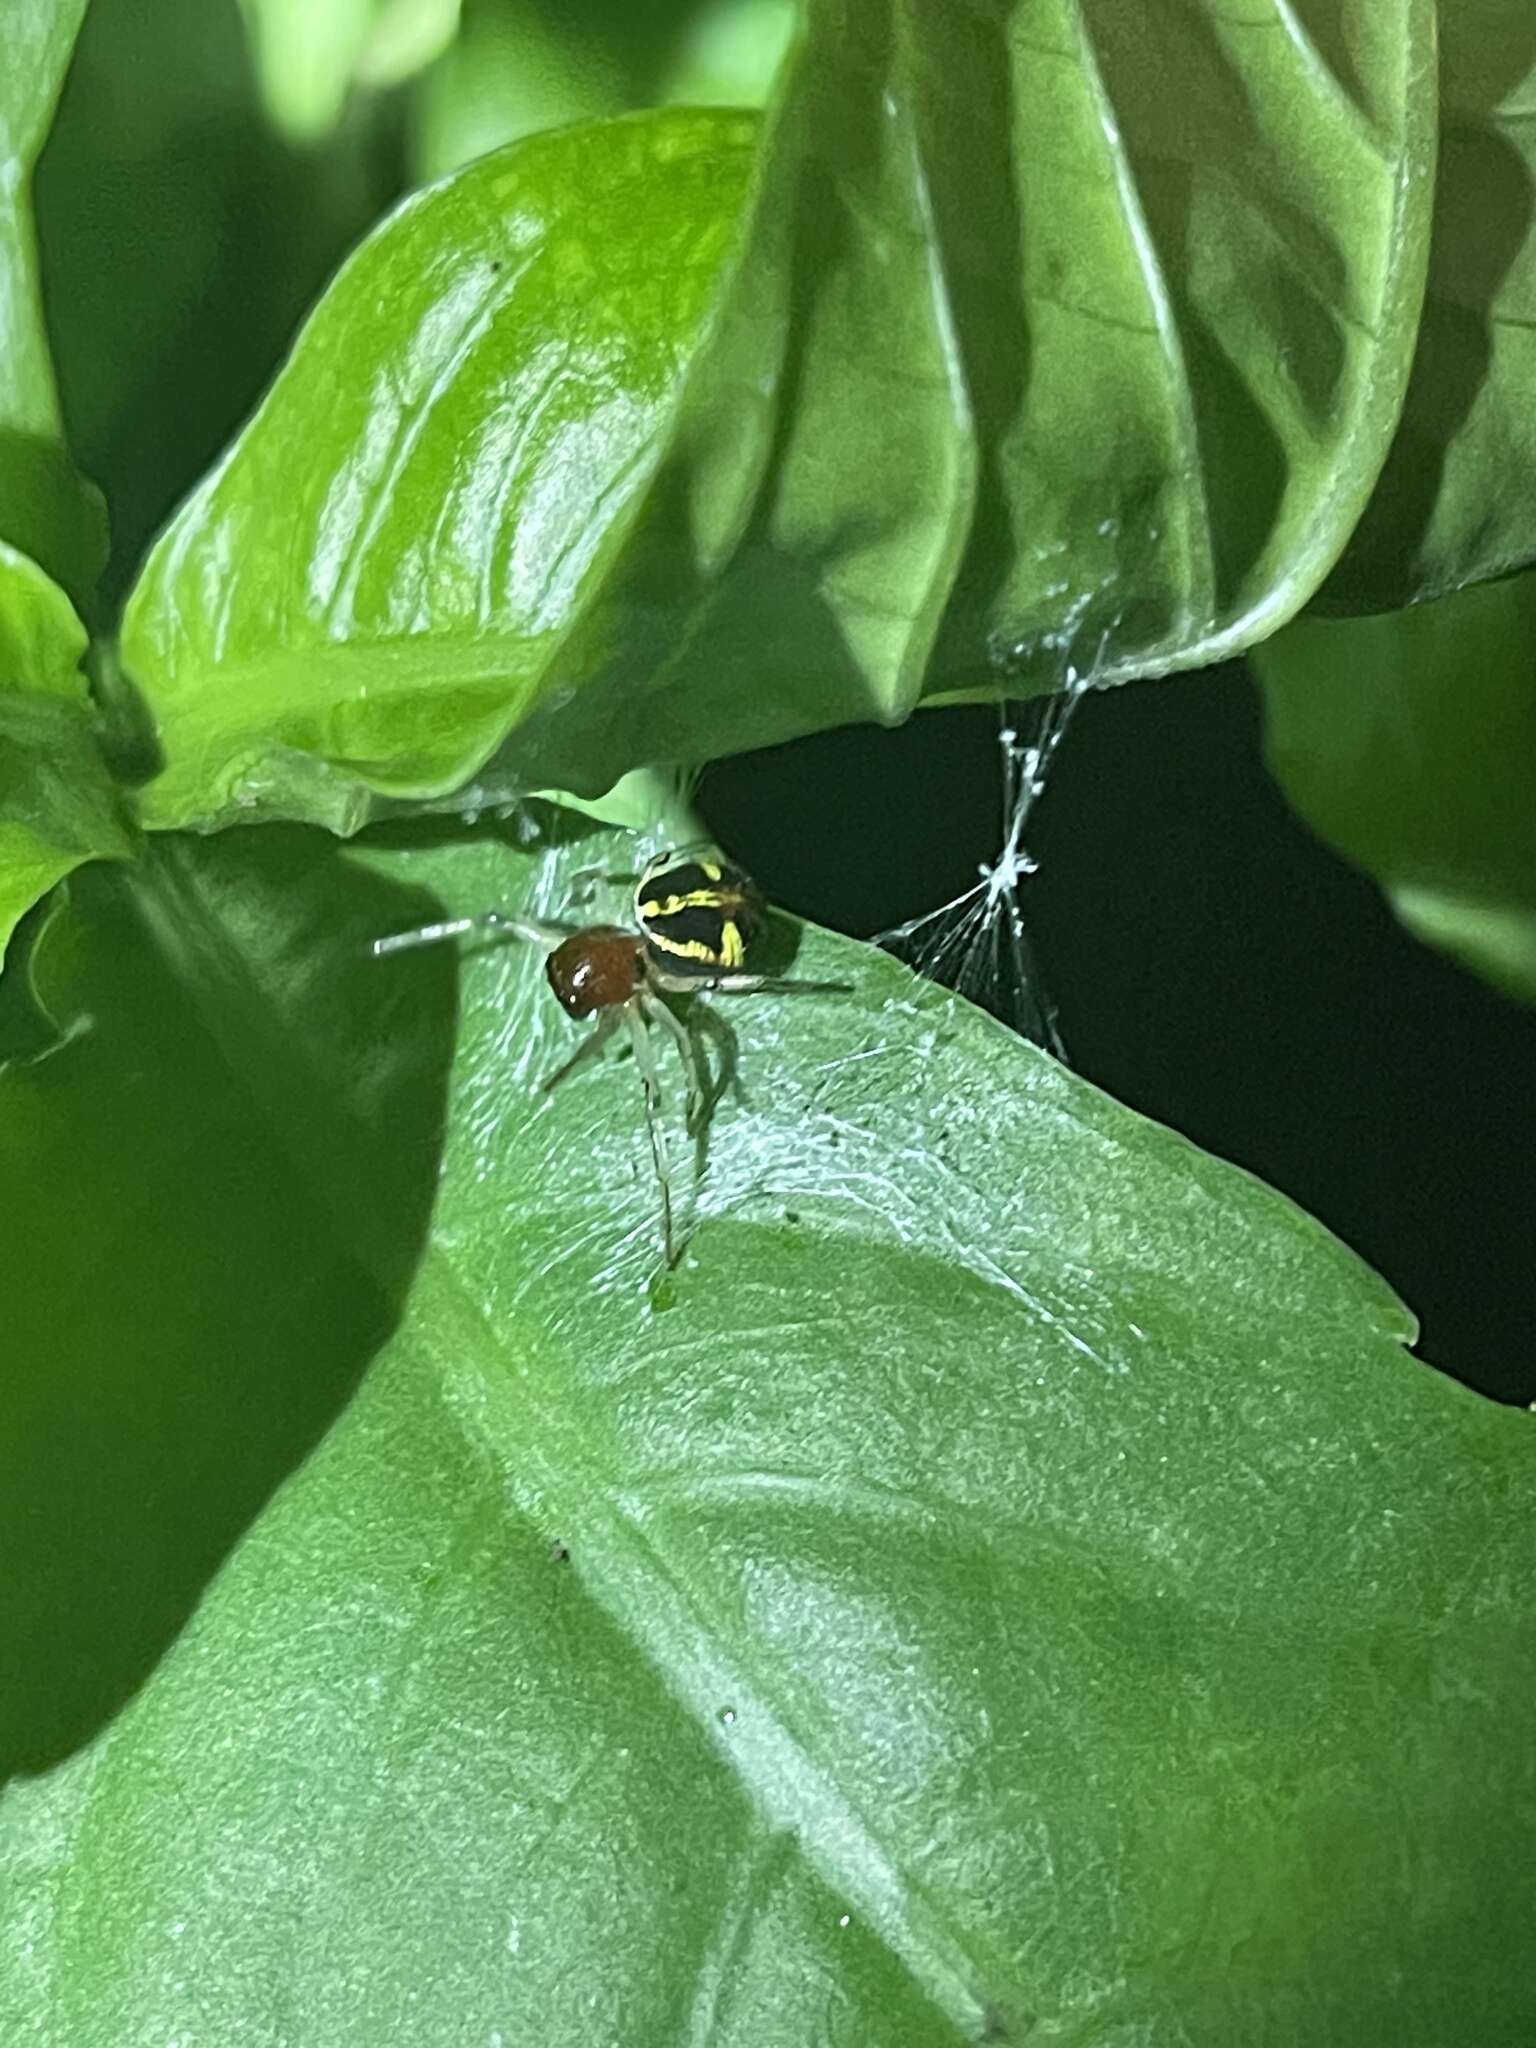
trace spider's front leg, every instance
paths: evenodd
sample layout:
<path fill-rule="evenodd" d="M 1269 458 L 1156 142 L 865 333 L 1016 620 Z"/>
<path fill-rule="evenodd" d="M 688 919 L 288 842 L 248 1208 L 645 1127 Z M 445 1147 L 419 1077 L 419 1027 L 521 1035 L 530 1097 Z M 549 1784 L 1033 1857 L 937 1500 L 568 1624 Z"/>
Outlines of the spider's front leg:
<path fill-rule="evenodd" d="M 551 950 L 571 935 L 572 927 L 522 915 L 489 910 L 475 915 L 426 925 L 374 939 L 369 950 L 376 957 L 438 943 L 472 933 L 483 932 L 501 933 Z"/>

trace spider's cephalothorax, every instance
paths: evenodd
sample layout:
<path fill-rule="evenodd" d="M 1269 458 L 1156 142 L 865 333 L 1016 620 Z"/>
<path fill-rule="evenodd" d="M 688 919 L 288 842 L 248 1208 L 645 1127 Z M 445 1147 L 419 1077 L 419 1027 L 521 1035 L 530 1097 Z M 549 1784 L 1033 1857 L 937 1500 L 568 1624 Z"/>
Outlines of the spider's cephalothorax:
<path fill-rule="evenodd" d="M 663 1252 L 669 1267 L 676 1259 L 670 1176 L 660 1122 L 660 1077 L 650 1040 L 651 1027 L 660 1028 L 677 1047 L 686 1081 L 688 1129 L 701 1129 L 709 1107 L 705 1072 L 686 1021 L 667 1004 L 667 995 L 777 993 L 844 991 L 846 984 L 787 980 L 747 971 L 748 947 L 765 919 L 763 903 L 747 876 L 715 854 L 665 854 L 648 863 L 634 891 L 635 929 L 608 924 L 573 927 L 492 911 L 375 940 L 372 951 L 384 954 L 482 929 L 502 932 L 546 947 L 546 979 L 561 1007 L 573 1018 L 596 1017 L 596 1027 L 564 1064 L 543 1083 L 546 1092 L 598 1052 L 621 1022 L 626 1020 L 644 1089 L 649 1137 L 661 1195 Z"/>

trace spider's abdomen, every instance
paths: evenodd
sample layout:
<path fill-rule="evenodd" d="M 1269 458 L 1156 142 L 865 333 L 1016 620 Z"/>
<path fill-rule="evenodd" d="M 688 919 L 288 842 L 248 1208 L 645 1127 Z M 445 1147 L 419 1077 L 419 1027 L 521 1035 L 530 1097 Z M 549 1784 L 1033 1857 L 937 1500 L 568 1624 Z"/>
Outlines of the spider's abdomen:
<path fill-rule="evenodd" d="M 546 975 L 552 991 L 567 1013 L 576 1018 L 585 1018 L 599 1010 L 620 1005 L 634 996 L 642 975 L 641 943 L 636 932 L 615 926 L 592 926 L 574 933 L 551 952 L 546 961 Z"/>
<path fill-rule="evenodd" d="M 716 857 L 676 859 L 666 858 L 649 866 L 636 890 L 636 914 L 651 962 L 669 976 L 696 977 L 700 982 L 741 971 L 749 944 L 763 921 L 762 902 L 745 873 Z"/>

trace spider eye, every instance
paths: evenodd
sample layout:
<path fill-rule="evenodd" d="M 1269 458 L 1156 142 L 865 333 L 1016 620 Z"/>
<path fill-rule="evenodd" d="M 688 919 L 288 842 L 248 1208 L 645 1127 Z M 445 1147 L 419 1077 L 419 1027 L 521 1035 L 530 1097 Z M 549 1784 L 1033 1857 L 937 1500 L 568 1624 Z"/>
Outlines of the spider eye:
<path fill-rule="evenodd" d="M 742 969 L 748 948 L 764 917 L 761 899 L 747 875 L 717 856 L 656 861 L 643 875 L 636 893 L 636 916 L 650 960 L 668 975 L 695 977 L 703 982 Z"/>

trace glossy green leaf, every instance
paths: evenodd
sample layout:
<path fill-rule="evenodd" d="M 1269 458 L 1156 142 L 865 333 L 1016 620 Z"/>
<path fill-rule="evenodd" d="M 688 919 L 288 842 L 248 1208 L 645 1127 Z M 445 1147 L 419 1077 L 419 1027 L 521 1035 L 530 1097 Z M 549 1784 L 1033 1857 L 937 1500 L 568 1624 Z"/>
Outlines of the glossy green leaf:
<path fill-rule="evenodd" d="M 743 263 L 691 390 L 630 595 L 696 574 L 690 624 L 574 641 L 569 672 L 598 675 L 572 704 L 584 752 L 601 754 L 608 697 L 644 702 L 664 753 L 685 745 L 688 721 L 747 745 L 857 716 L 901 717 L 926 690 L 1055 688 L 1067 657 L 1112 679 L 1211 661 L 1264 635 L 1309 599 L 1349 537 L 1383 460 L 1408 370 L 1427 250 L 1433 135 L 1433 10 L 1412 0 L 1291 8 L 1257 23 L 1211 3 L 1148 15 L 1104 0 L 990 0 L 961 10 L 818 0 L 774 126 Z"/>
<path fill-rule="evenodd" d="M 88 689 L 79 667 L 87 646 L 86 632 L 63 593 L 32 561 L 0 542 L 0 963 L 19 917 L 85 859 L 130 851 L 113 784 L 98 747 Z"/>
<path fill-rule="evenodd" d="M 682 112 L 531 139 L 409 202 L 345 267 L 232 457 L 195 494 L 151 556 L 125 616 L 123 655 L 158 719 L 168 766 L 145 803 L 151 824 L 215 823 L 244 814 L 300 816 L 346 829 L 365 815 L 369 789 L 417 797 L 456 788 L 517 722 L 564 694 L 550 676 L 550 652 L 599 583 L 605 556 L 656 459 L 675 399 L 680 365 L 707 311 L 751 160 L 754 126 L 748 116 Z"/>
<path fill-rule="evenodd" d="M 43 1066 L 0 1082 L 0 1224 L 13 1261 L 4 1450 L 13 1757 L 38 1765 L 99 1729 L 85 1753 L 0 1803 L 0 2036 L 98 2048 L 239 2037 L 303 2048 L 501 2044 L 1097 2042 L 1518 2043 L 1528 2029 L 1527 1902 L 1536 1784 L 1524 1727 L 1536 1672 L 1533 1428 L 1403 1355 L 1410 1320 L 1378 1280 L 1284 1200 L 1121 1109 L 977 1013 L 855 944 L 812 935 L 795 966 L 852 980 L 850 995 L 737 1003 L 740 1090 L 718 1107 L 683 1266 L 657 1285 L 654 1201 L 633 1068 L 616 1060 L 541 1098 L 535 1084 L 574 1040 L 525 947 L 448 951 L 369 960 L 368 936 L 438 907 L 561 906 L 578 867 L 612 865 L 623 843 L 596 834 L 555 850 L 505 836 L 347 848 L 283 830 L 160 843 L 145 872 L 91 871 L 49 961 L 56 1009 L 89 1011 L 96 1028 Z"/>
<path fill-rule="evenodd" d="M 1351 0 L 1340 23 L 1259 34 L 1212 4 L 1187 7 L 1151 32 L 1111 5 L 1074 5 L 1054 27 L 1004 0 L 941 17 L 885 1 L 855 10 L 816 5 L 771 130 L 741 258 L 730 267 L 718 320 L 704 323 L 738 219 L 747 130 L 681 114 L 540 138 L 466 172 L 388 224 L 330 293 L 257 421 L 152 558 L 128 618 L 127 653 L 163 722 L 171 768 L 153 822 L 218 821 L 234 803 L 336 823 L 364 815 L 368 790 L 424 797 L 473 771 L 498 746 L 503 784 L 596 792 L 648 759 L 699 759 L 857 718 L 899 719 L 925 691 L 1054 687 L 1068 653 L 1111 676 L 1211 659 L 1266 632 L 1313 594 L 1360 516 L 1390 438 L 1408 368 L 1428 240 L 1434 97 L 1428 0 Z M 539 260 L 497 284 L 486 256 L 521 241 Z M 549 287 L 562 259 L 582 276 L 579 310 Z M 602 375 L 587 376 L 595 324 Z"/>
<path fill-rule="evenodd" d="M 1379 881 L 1404 925 L 1510 992 L 1536 1002 L 1536 576 L 1526 575 L 1381 618 L 1300 621 L 1253 656 L 1265 695 L 1268 763 L 1296 808 L 1322 837 Z"/>
<path fill-rule="evenodd" d="M 23 549 L 82 600 L 87 596 L 104 554 L 104 523 L 99 499 L 74 469 L 64 439 L 43 311 L 31 203 L 31 175 L 48 130 L 87 0 L 8 0 L 0 52 L 0 539 Z"/>
<path fill-rule="evenodd" d="M 1405 410 L 1385 469 L 1359 531 L 1318 601 L 1325 611 L 1379 611 L 1505 573 L 1536 559 L 1536 13 L 1524 0 L 1461 0 L 1441 10 L 1441 127 L 1428 288 Z"/>

